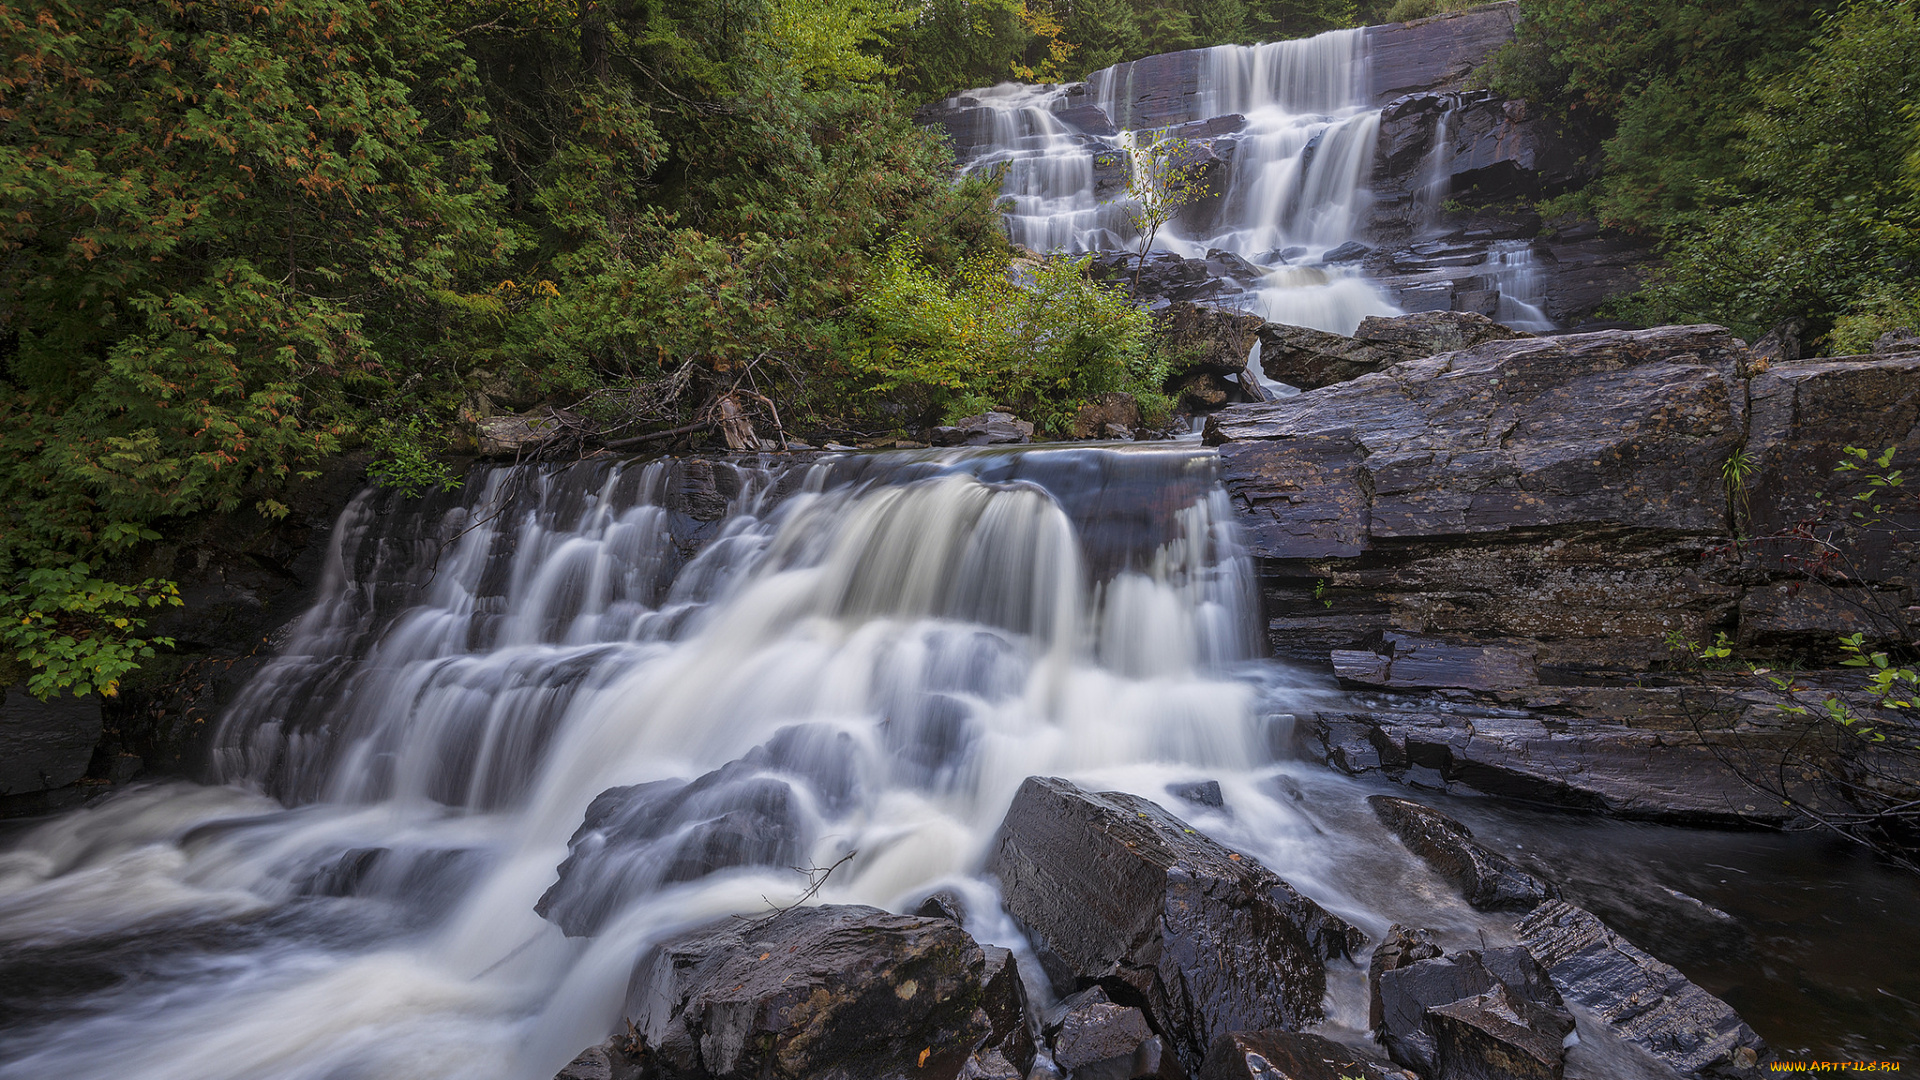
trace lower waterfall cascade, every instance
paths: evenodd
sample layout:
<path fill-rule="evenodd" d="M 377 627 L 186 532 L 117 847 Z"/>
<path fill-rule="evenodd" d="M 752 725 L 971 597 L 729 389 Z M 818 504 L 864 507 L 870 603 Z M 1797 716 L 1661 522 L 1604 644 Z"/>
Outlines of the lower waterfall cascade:
<path fill-rule="evenodd" d="M 1265 657 L 1254 566 L 1241 545 L 1213 452 L 1189 445 L 1146 444 L 475 468 L 458 492 L 410 499 L 370 490 L 354 498 L 333 529 L 317 598 L 221 721 L 213 742 L 214 784 L 141 784 L 11 835 L 0 860 L 0 1076 L 161 1080 L 423 1078 L 543 1080 L 614 1027 L 631 967 L 649 943 L 686 926 L 797 900 L 808 882 L 789 867 L 843 865 L 815 899 L 905 910 L 938 888 L 964 896 L 972 935 L 1032 956 L 979 867 L 1013 793 L 1028 775 L 1054 775 L 1163 802 L 1205 833 L 1248 853 L 1377 941 L 1393 922 L 1417 923 L 1463 944 L 1503 932 L 1391 839 L 1365 807 L 1371 787 L 1296 755 L 1293 717 L 1343 693 L 1329 679 Z M 568 848 L 595 797 L 616 786 L 691 782 L 698 791 L 649 842 L 624 848 Z M 1365 1038 L 1365 968 L 1340 961 L 1329 969 L 1328 1034 Z M 768 820 L 765 847 L 715 844 L 712 824 L 734 813 Z M 1224 808 L 1174 803 L 1168 785 L 1218 780 Z M 1595 1047 L 1567 1075 L 1619 1075 Z M 583 874 L 556 876 L 571 854 Z"/>

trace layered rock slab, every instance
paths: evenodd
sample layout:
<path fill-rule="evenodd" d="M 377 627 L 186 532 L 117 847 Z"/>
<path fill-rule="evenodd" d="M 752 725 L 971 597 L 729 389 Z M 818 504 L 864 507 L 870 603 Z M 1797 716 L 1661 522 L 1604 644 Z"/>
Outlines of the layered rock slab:
<path fill-rule="evenodd" d="M 1099 984 L 1115 997 L 1137 1002 L 1188 1070 L 1197 1069 L 1214 1040 L 1231 1032 L 1299 1027 L 1320 1017 L 1327 959 L 1351 954 L 1360 944 L 1360 933 L 1254 861 L 1203 836 L 1156 804 L 1126 793 L 1089 793 L 1062 779 L 1031 777 L 1022 785 L 1002 825 L 985 869 L 1002 883 L 1006 908 L 1028 931 L 1044 971 L 1061 994 Z"/>
<path fill-rule="evenodd" d="M 1690 981 L 1676 969 L 1635 947 L 1588 911 L 1556 899 L 1543 904 L 1521 922 L 1517 930 L 1524 947 L 1548 974 L 1563 998 L 1587 1010 L 1622 1039 L 1683 1076 L 1744 1078 L 1761 1076 L 1758 1066 L 1771 1057 L 1765 1044 L 1727 1004 Z"/>

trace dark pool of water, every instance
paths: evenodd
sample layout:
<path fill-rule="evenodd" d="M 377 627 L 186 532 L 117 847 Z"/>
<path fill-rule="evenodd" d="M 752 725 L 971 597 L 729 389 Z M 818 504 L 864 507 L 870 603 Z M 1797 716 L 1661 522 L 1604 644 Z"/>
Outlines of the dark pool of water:
<path fill-rule="evenodd" d="M 1453 799 L 1435 803 L 1470 825 L 1477 836 L 1560 884 L 1569 900 L 1594 911 L 1630 940 L 1679 969 L 1732 1006 L 1784 1056 L 1821 1060 L 1902 1060 L 1920 1067 L 1920 878 L 1876 860 L 1858 847 L 1817 835 L 1727 831 L 1643 824 L 1505 806 L 1488 801 Z"/>

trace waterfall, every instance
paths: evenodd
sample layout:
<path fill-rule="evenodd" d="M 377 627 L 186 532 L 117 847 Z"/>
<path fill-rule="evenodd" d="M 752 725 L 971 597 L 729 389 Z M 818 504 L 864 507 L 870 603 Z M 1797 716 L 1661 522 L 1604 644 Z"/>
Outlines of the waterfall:
<path fill-rule="evenodd" d="M 838 457 L 476 469 L 458 494 L 409 500 L 371 490 L 352 500 L 333 530 L 315 603 L 225 716 L 214 741 L 219 786 L 143 786 L 38 827 L 0 854 L 0 949 L 43 979 L 23 1020 L 0 992 L 0 1077 L 285 1078 L 444 1077 L 542 1080 L 613 1026 L 629 970 L 644 944 L 680 926 L 796 897 L 805 883 L 789 869 L 859 855 L 831 879 L 819 899 L 903 908 L 938 887 L 968 895 L 972 934 L 1025 949 L 977 868 L 1015 788 L 1036 772 L 1167 799 L 1168 783 L 1219 779 L 1233 813 L 1188 807 L 1189 817 L 1375 931 L 1385 928 L 1335 872 L 1323 830 L 1290 792 L 1327 789 L 1326 812 L 1370 821 L 1357 787 L 1287 754 L 1290 712 L 1331 691 L 1259 657 L 1253 576 L 1208 450 L 1168 446 L 912 452 Z M 614 801 L 660 797 L 655 828 L 630 842 L 570 841 L 603 792 Z"/>
<path fill-rule="evenodd" d="M 1347 29 L 1307 39 L 1248 46 L 1222 46 L 1174 56 L 1193 69 L 1194 90 L 1169 103 L 1162 87 L 1142 88 L 1135 62 L 1093 72 L 1083 88 L 1004 85 L 970 93 L 967 102 L 991 114 L 991 136 L 977 145 L 968 170 L 1003 168 L 1009 234 L 1015 243 L 1041 251 L 1130 250 L 1138 243 L 1125 204 L 1128 151 L 1168 135 L 1204 142 L 1225 165 L 1216 206 L 1183 214 L 1156 238 L 1154 248 L 1197 259 L 1214 250 L 1232 253 L 1264 269 L 1232 303 L 1276 321 L 1350 334 L 1363 317 L 1400 311 L 1352 265 L 1320 265 L 1320 255 L 1361 235 L 1371 200 L 1368 188 L 1381 112 L 1367 101 L 1366 33 Z M 1205 131 L 1183 131 L 1183 127 L 1210 120 Z"/>

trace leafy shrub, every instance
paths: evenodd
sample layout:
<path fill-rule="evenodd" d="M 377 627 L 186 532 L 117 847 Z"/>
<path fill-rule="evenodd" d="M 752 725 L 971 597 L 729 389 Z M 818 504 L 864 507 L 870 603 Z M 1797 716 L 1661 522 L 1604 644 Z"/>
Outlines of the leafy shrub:
<path fill-rule="evenodd" d="M 939 274 L 922 261 L 915 244 L 902 242 L 876 263 L 857 304 L 862 333 L 849 361 L 857 379 L 874 394 L 906 389 L 923 393 L 937 419 L 953 420 L 992 404 L 1009 406 L 1048 434 L 1066 435 L 1078 408 L 1103 393 L 1130 392 L 1149 406 L 1156 402 L 1166 366 L 1146 348 L 1152 317 L 1118 290 L 1087 279 L 1088 259 L 1053 258 L 1031 267 L 1029 282 L 1016 282 L 1004 257 L 976 257 L 951 276 Z"/>

